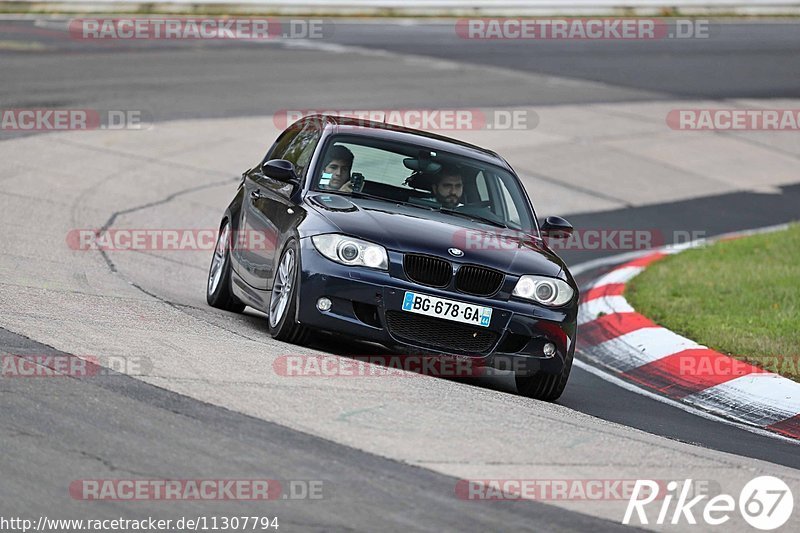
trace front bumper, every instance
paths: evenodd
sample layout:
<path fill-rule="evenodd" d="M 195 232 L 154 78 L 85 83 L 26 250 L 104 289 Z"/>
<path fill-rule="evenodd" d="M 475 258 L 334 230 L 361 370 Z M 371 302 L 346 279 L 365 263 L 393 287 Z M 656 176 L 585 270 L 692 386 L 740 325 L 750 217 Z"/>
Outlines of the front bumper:
<path fill-rule="evenodd" d="M 558 310 L 540 307 L 531 303 L 507 299 L 518 277 L 508 276 L 501 291 L 491 299 L 421 285 L 406 279 L 402 269 L 402 253 L 389 251 L 390 272 L 341 265 L 326 258 L 317 251 L 309 238 L 302 238 L 301 246 L 300 294 L 297 311 L 297 320 L 307 326 L 380 343 L 390 347 L 403 347 L 408 353 L 456 355 L 469 358 L 474 363 L 523 374 L 560 372 L 569 354 L 574 351 L 576 328 L 577 304 Z M 445 332 L 470 333 L 464 328 L 472 328 L 474 337 L 480 335 L 490 339 L 479 352 L 445 346 L 417 338 L 406 328 L 402 333 L 388 325 L 387 314 L 405 317 L 412 314 L 401 311 L 404 294 L 408 290 L 432 296 L 492 307 L 494 311 L 488 327 L 466 326 L 440 319 L 433 319 Z M 321 296 L 332 300 L 331 310 L 323 312 L 317 310 L 316 303 Z M 556 353 L 552 356 L 544 356 L 543 347 L 547 341 L 556 345 Z M 429 318 L 425 326 L 431 326 Z"/>

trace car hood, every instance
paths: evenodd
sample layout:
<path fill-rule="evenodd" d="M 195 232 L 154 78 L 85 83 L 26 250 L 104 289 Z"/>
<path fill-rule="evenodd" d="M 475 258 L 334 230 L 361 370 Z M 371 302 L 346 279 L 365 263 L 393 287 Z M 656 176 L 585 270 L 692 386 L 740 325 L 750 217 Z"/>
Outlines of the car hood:
<path fill-rule="evenodd" d="M 327 219 L 339 232 L 380 244 L 391 250 L 420 253 L 442 257 L 454 262 L 478 264 L 516 275 L 535 274 L 557 277 L 564 268 L 561 259 L 542 245 L 540 240 L 522 235 L 518 232 L 471 221 L 467 219 L 413 207 L 360 198 L 351 200 L 337 195 L 324 195 L 332 202 L 318 201 L 312 197 L 308 202 L 310 207 Z M 463 251 L 463 257 L 453 257 L 448 251 L 451 247 Z"/>

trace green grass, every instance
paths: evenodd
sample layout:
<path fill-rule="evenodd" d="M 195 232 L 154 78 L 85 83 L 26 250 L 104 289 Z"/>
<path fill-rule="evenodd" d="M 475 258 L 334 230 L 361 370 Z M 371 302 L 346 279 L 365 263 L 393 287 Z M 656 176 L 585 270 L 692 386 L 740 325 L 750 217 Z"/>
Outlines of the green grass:
<path fill-rule="evenodd" d="M 625 296 L 636 310 L 664 327 L 718 351 L 800 382 L 800 224 L 793 224 L 788 230 L 752 236 L 736 240 L 722 242 L 670 256 L 650 266 L 627 286 Z"/>

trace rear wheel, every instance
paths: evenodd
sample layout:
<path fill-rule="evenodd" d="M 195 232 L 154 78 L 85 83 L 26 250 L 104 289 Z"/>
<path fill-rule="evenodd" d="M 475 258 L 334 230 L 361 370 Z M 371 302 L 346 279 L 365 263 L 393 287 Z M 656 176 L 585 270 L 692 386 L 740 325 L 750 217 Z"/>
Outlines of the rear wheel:
<path fill-rule="evenodd" d="M 546 401 L 555 401 L 561 396 L 566 386 L 571 370 L 573 359 L 573 350 L 569 354 L 563 368 L 559 374 L 550 374 L 540 373 L 533 375 L 516 375 L 515 379 L 517 388 L 519 394 L 536 399 Z"/>
<path fill-rule="evenodd" d="M 302 344 L 308 337 L 308 329 L 295 321 L 297 302 L 297 296 L 299 288 L 299 252 L 296 240 L 292 239 L 285 246 L 276 270 L 268 310 L 268 322 L 270 334 L 277 340 L 293 343 Z"/>
<path fill-rule="evenodd" d="M 229 223 L 226 219 L 220 229 L 209 272 L 207 286 L 207 303 L 211 306 L 233 312 L 240 313 L 244 310 L 245 306 L 231 291 L 231 271 L 230 250 L 231 232 Z"/>

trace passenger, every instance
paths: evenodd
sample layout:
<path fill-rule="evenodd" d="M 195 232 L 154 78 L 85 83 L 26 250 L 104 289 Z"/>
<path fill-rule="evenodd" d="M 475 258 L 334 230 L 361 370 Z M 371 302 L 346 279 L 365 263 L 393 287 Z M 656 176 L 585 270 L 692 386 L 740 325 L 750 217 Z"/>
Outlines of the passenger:
<path fill-rule="evenodd" d="M 336 145 L 326 153 L 326 161 L 320 181 L 320 186 L 324 188 L 346 192 L 352 192 L 351 173 L 352 166 L 354 159 L 354 154 L 346 147 L 340 145 Z"/>

